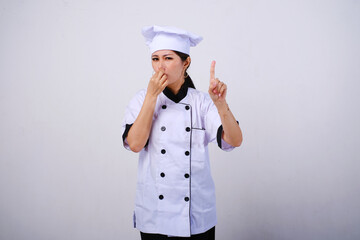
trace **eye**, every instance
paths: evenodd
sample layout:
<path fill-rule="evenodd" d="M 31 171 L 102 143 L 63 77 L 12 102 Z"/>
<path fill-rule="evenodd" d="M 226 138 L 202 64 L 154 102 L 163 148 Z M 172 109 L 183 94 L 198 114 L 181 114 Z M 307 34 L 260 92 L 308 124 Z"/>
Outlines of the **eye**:
<path fill-rule="evenodd" d="M 167 57 L 164 59 L 168 60 L 172 60 L 173 58 L 171 57 Z"/>
<path fill-rule="evenodd" d="M 157 61 L 160 60 L 156 57 L 153 57 L 152 60 L 153 61 Z"/>

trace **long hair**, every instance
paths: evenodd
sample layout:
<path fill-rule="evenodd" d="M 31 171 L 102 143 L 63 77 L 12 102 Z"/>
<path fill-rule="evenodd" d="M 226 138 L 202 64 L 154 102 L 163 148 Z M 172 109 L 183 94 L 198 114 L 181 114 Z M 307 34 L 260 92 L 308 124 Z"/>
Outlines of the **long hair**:
<path fill-rule="evenodd" d="M 196 89 L 194 84 L 191 78 L 187 72 L 188 67 L 189 69 L 190 63 L 189 65 L 185 71 L 184 73 L 185 81 L 187 81 L 189 85 L 189 87 Z M 183 62 L 187 60 L 186 59 L 190 56 L 189 55 L 181 52 L 175 51 L 174 51 L 181 59 Z"/>

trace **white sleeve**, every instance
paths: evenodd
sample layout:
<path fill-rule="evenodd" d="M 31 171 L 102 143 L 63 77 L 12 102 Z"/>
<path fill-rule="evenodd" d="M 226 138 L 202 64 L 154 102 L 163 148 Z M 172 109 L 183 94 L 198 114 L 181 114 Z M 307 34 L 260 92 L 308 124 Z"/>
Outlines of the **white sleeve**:
<path fill-rule="evenodd" d="M 135 95 L 129 103 L 125 110 L 124 118 L 122 124 L 122 136 L 123 144 L 126 149 L 130 150 L 130 148 L 127 142 L 126 138 L 129 131 L 132 125 L 135 121 L 142 107 L 144 100 L 146 92 L 145 90 L 141 90 Z"/>

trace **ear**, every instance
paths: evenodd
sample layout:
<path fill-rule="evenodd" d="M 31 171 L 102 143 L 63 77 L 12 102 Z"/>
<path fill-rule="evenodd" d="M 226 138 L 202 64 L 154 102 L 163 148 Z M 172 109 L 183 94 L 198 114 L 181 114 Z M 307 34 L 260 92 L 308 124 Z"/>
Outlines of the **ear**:
<path fill-rule="evenodd" d="M 191 62 L 191 58 L 190 57 L 186 57 L 188 58 L 184 61 L 184 66 L 186 70 L 189 66 Z"/>

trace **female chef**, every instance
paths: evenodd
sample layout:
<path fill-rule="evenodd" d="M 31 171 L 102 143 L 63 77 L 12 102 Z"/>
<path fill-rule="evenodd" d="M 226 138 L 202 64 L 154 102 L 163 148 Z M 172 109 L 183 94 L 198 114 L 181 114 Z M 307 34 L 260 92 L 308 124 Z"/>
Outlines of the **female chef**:
<path fill-rule="evenodd" d="M 142 32 L 150 49 L 152 65 L 154 73 L 149 82 L 147 88 L 138 92 L 126 108 L 123 126 L 123 143 L 126 148 L 135 152 L 139 152 L 138 175 L 134 216 L 134 226 L 141 231 L 141 239 L 173 239 L 173 237 L 183 237 L 180 239 L 215 239 L 216 212 L 215 205 L 215 190 L 210 170 L 208 151 L 208 143 L 216 142 L 221 149 L 228 151 L 240 145 L 242 141 L 242 132 L 226 101 L 227 86 L 215 76 L 215 61 L 211 62 L 210 75 L 210 81 L 208 94 L 196 90 L 192 81 L 186 71 L 190 64 L 191 60 L 189 56 L 190 47 L 198 44 L 203 38 L 192 33 L 172 27 L 151 26 L 143 28 Z"/>

